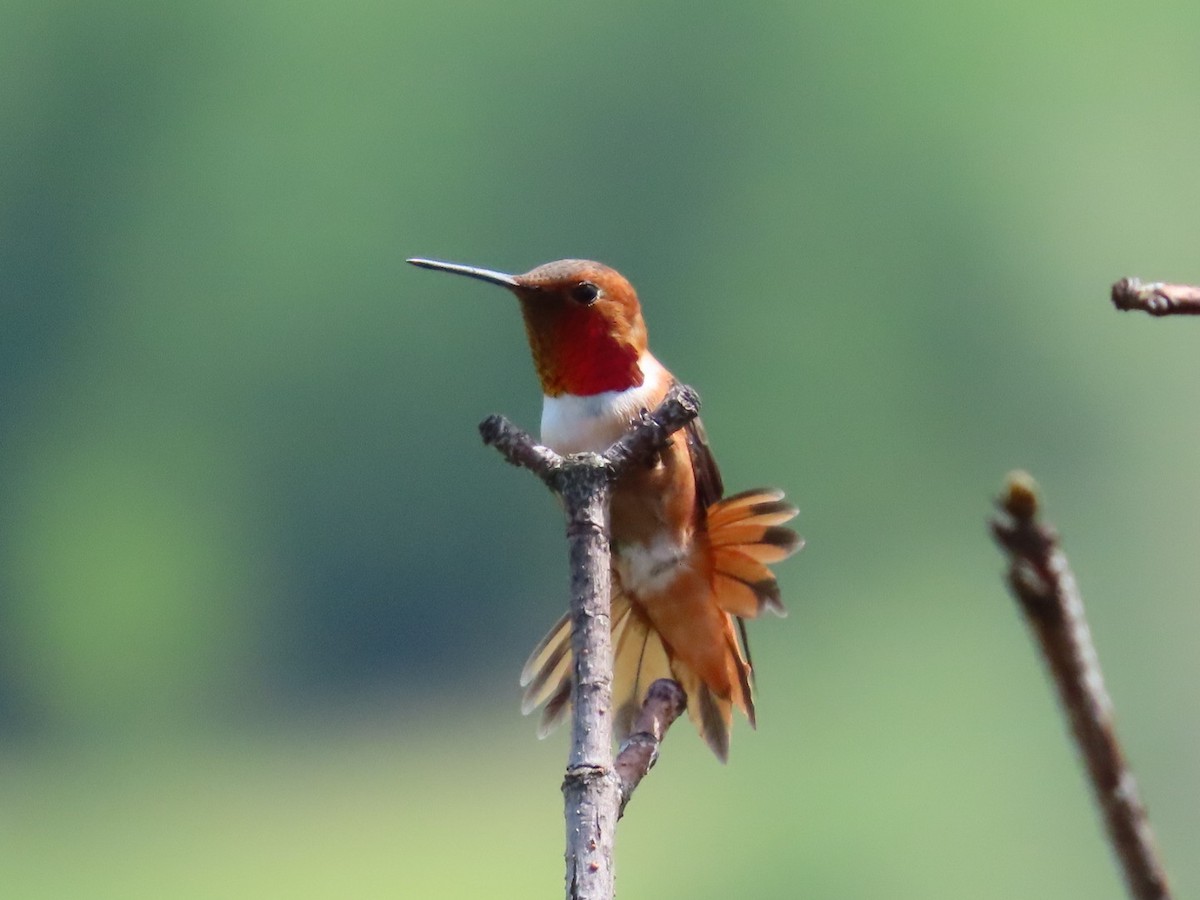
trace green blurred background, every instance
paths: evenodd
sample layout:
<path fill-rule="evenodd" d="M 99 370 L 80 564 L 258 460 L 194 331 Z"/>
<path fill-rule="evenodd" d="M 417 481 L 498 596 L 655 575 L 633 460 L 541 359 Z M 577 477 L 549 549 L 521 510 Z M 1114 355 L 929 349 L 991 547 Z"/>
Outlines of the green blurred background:
<path fill-rule="evenodd" d="M 540 744 L 518 710 L 517 673 L 529 649 L 566 603 L 561 523 L 549 494 L 480 445 L 474 425 L 495 410 L 535 428 L 541 403 L 514 302 L 501 291 L 405 267 L 403 257 L 422 254 L 519 271 L 561 256 L 595 257 L 620 269 L 639 287 L 657 354 L 703 393 L 707 426 L 731 489 L 778 483 L 800 504 L 808 549 L 781 569 L 791 617 L 754 624 L 761 728 L 736 727 L 731 765 L 720 767 L 686 725 L 674 731 L 619 834 L 619 887 L 626 898 L 1117 898 L 1123 894 L 1046 682 L 1009 597 L 983 523 L 1006 470 L 1025 465 L 1040 479 L 1079 576 L 1123 731 L 1180 896 L 1200 892 L 1200 652 L 1200 436 L 1197 323 L 1115 313 L 1106 294 L 1118 276 L 1197 280 L 1200 7 L 1193 2 L 837 3 L 288 3 L 8 0 L 0 12 L 0 873 L 6 898 L 549 897 L 560 895 L 562 733 Z"/>

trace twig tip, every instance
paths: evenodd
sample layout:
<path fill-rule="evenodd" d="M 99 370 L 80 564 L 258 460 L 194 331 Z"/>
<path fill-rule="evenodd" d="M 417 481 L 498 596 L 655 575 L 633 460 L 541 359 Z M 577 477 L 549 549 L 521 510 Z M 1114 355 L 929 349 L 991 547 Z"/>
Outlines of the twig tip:
<path fill-rule="evenodd" d="M 1017 520 L 1031 520 L 1037 515 L 1039 507 L 1038 485 L 1029 473 L 1023 470 L 1014 470 L 1008 474 L 1005 481 L 1004 492 L 998 501 L 1003 510 Z"/>
<path fill-rule="evenodd" d="M 1112 284 L 1111 291 L 1111 299 L 1115 307 L 1119 310 L 1131 310 L 1136 308 L 1144 287 L 1141 281 L 1135 277 L 1124 277 Z"/>
<path fill-rule="evenodd" d="M 677 385 L 676 398 L 685 411 L 691 415 L 698 415 L 701 403 L 699 393 L 689 385 Z"/>
<path fill-rule="evenodd" d="M 504 417 L 496 414 L 492 414 L 485 419 L 478 426 L 481 437 L 485 445 L 491 446 L 495 443 L 504 426 Z"/>
<path fill-rule="evenodd" d="M 647 700 L 662 703 L 669 712 L 672 719 L 676 718 L 687 708 L 687 696 L 680 684 L 673 679 L 661 678 L 652 683 L 648 691 Z"/>

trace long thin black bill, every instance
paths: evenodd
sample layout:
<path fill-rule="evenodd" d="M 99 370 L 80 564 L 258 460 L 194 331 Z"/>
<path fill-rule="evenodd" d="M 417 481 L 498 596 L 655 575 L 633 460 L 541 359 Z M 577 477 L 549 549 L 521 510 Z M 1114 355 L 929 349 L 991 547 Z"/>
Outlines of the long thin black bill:
<path fill-rule="evenodd" d="M 513 276 L 492 270 L 473 266 L 421 258 L 409 258 L 407 262 L 419 267 L 437 271 L 443 271 L 462 275 L 509 288 L 516 288 L 520 286 Z"/>

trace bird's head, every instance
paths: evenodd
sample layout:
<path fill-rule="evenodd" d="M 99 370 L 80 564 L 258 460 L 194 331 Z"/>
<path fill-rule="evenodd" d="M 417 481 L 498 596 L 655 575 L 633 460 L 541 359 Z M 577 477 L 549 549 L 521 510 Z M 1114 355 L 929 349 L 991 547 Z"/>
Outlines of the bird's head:
<path fill-rule="evenodd" d="M 463 275 L 508 288 L 520 302 L 534 364 L 546 396 L 587 396 L 609 391 L 618 391 L 641 385 L 644 377 L 638 361 L 647 348 L 647 335 L 637 295 L 630 283 L 615 270 L 594 261 L 568 259 L 547 263 L 518 276 L 465 265 L 418 258 L 407 261 L 421 267 Z"/>

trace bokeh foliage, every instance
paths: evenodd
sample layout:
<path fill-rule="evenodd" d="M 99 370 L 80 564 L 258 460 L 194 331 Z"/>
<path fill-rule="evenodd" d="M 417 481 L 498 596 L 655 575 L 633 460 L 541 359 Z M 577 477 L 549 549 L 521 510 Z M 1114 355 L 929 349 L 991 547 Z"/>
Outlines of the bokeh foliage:
<path fill-rule="evenodd" d="M 556 509 L 540 487 L 479 446 L 473 424 L 495 410 L 534 426 L 540 405 L 513 302 L 488 288 L 405 268 L 405 255 L 432 255 L 519 271 L 560 256 L 596 257 L 627 273 L 642 293 L 656 353 L 704 395 L 706 424 L 732 488 L 777 482 L 801 505 L 809 549 L 782 570 L 791 618 L 755 626 L 762 727 L 738 729 L 728 769 L 680 727 L 622 827 L 619 884 L 629 897 L 1121 897 L 1069 747 L 983 530 L 989 495 L 1016 464 L 1038 475 L 1079 575 L 1124 730 L 1181 896 L 1200 886 L 1198 681 L 1200 490 L 1197 338 L 1190 322 L 1153 322 L 1108 308 L 1106 286 L 1120 275 L 1200 280 L 1195 238 L 1199 7 L 1192 3 L 915 3 L 305 4 L 123 0 L 105 5 L 9 0 L 0 11 L 0 718 L 4 730 L 0 873 L 7 897 L 368 897 L 553 896 L 559 875 L 561 736 L 539 745 L 516 712 L 515 676 L 527 650 L 560 609 L 565 578 Z"/>

